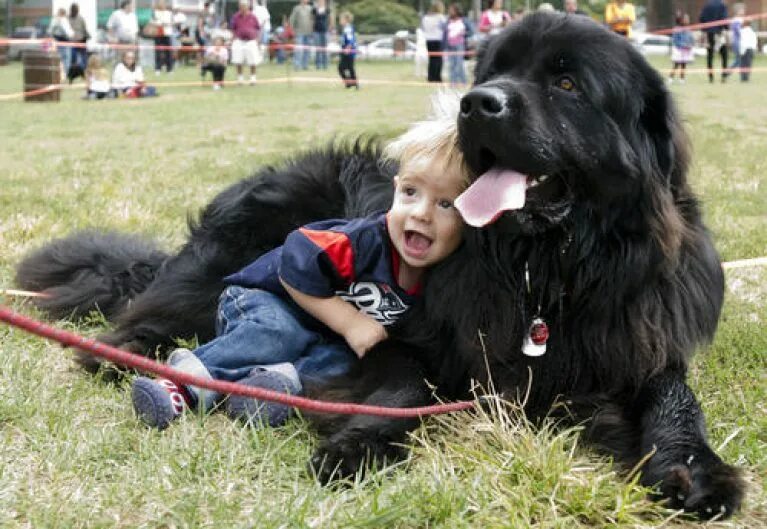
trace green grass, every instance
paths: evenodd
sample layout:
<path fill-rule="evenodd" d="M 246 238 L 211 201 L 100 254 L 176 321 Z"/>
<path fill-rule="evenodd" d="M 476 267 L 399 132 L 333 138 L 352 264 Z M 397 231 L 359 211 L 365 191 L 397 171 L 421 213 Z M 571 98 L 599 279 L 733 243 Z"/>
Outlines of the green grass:
<path fill-rule="evenodd" d="M 163 434 L 146 430 L 133 415 L 126 382 L 112 387 L 73 368 L 69 351 L 0 325 L 0 527 L 236 527 L 559 528 L 695 526 L 645 499 L 645 491 L 578 442 L 577 431 L 533 430 L 505 411 L 431 418 L 413 435 L 413 456 L 399 468 L 380 471 L 347 489 L 320 488 L 304 469 L 315 440 L 300 419 L 278 430 L 258 430 L 231 423 L 223 415 L 187 416 Z M 366 79 L 413 81 L 412 64 L 359 63 L 362 91 L 346 91 L 337 83 L 287 83 L 227 88 L 219 94 L 198 86 L 160 87 L 161 96 L 152 100 L 84 102 L 79 91 L 66 91 L 58 105 L 0 101 L 0 288 L 12 286 L 13 267 L 27 251 L 75 229 L 94 226 L 147 234 L 173 249 L 185 239 L 184 219 L 222 189 L 264 164 L 275 163 L 299 149 L 362 133 L 391 138 L 427 110 L 431 87 L 374 85 Z M 767 255 L 767 195 L 763 149 L 767 118 L 763 73 L 757 72 L 751 84 L 708 84 L 702 75 L 691 75 L 687 85 L 673 87 L 692 136 L 695 152 L 691 180 L 703 201 L 706 218 L 725 261 Z M 690 380 L 706 411 L 712 443 L 726 459 L 744 468 L 751 488 L 742 514 L 714 526 L 752 528 L 767 526 L 767 331 L 767 272 L 759 267 L 729 271 L 727 301 L 715 344 L 694 361 Z M 0 68 L 0 95 L 21 90 L 21 66 L 17 63 Z M 57 322 L 61 326 L 94 336 L 100 326 Z M 260 80 L 286 76 L 284 67 L 261 67 Z M 20 299 L 0 299 L 25 313 L 37 314 Z M 174 74 L 173 82 L 197 79 L 192 68 Z"/>

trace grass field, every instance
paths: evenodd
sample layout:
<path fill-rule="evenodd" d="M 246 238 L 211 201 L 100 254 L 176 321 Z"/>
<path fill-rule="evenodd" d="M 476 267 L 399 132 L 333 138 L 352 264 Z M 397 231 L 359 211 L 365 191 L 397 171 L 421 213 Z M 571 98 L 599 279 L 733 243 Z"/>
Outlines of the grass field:
<path fill-rule="evenodd" d="M 304 468 L 315 440 L 300 419 L 278 430 L 258 430 L 229 422 L 223 415 L 187 416 L 163 433 L 146 430 L 132 414 L 127 382 L 114 387 L 74 369 L 68 351 L 0 325 L 0 528 L 142 527 L 231 527 L 560 528 L 696 526 L 676 513 L 645 501 L 645 491 L 578 442 L 577 431 L 532 430 L 505 412 L 431 418 L 413 436 L 413 456 L 399 468 L 380 471 L 347 488 L 320 488 Z M 342 90 L 340 83 L 265 82 L 288 75 L 285 67 L 261 67 L 258 87 L 228 87 L 218 94 L 202 86 L 159 86 L 161 97 L 146 100 L 82 102 L 79 90 L 66 90 L 58 105 L 0 101 L 0 289 L 12 286 L 13 268 L 25 252 L 75 229 L 94 226 L 147 234 L 173 249 L 185 239 L 184 219 L 229 184 L 304 147 L 365 133 L 390 138 L 426 112 L 432 87 L 376 85 L 370 79 L 414 82 L 411 63 L 360 63 L 361 91 Z M 767 134 L 766 74 L 758 72 L 751 83 L 708 84 L 702 75 L 691 75 L 687 85 L 673 87 L 693 140 L 695 155 L 691 178 L 724 261 L 767 255 L 767 190 L 764 139 Z M 716 343 L 696 358 L 689 378 L 706 411 L 712 443 L 726 460 L 743 467 L 751 488 L 742 513 L 729 521 L 712 523 L 713 527 L 767 528 L 767 268 L 728 270 L 726 303 Z M 17 63 L 0 68 L 0 95 L 21 91 L 21 66 Z M 98 317 L 88 324 L 57 323 L 63 327 L 94 336 L 101 327 Z M 195 81 L 197 73 L 191 68 L 149 81 Z M 36 315 L 21 299 L 0 298 L 22 312 Z"/>

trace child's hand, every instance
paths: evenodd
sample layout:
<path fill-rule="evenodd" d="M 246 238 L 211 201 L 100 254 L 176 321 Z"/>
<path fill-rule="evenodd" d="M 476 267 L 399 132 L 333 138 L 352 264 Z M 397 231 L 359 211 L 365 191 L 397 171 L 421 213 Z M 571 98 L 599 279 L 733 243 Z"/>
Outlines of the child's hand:
<path fill-rule="evenodd" d="M 373 347 L 380 342 L 387 338 L 387 334 L 383 325 L 368 317 L 360 314 L 358 319 L 350 327 L 344 335 L 346 342 L 360 359 Z"/>

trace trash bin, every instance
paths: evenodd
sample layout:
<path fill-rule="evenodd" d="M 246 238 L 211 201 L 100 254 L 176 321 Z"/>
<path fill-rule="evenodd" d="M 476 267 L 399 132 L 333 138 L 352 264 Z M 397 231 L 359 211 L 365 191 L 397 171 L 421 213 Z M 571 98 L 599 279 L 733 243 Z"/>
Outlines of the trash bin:
<path fill-rule="evenodd" d="M 22 53 L 25 101 L 60 101 L 61 66 L 59 54 L 55 51 L 27 50 Z M 33 92 L 51 85 L 56 85 L 55 89 L 37 93 Z"/>
<path fill-rule="evenodd" d="M 8 64 L 9 56 L 8 58 L 9 50 L 9 45 L 7 44 L 0 44 L 0 66 L 6 65 Z"/>

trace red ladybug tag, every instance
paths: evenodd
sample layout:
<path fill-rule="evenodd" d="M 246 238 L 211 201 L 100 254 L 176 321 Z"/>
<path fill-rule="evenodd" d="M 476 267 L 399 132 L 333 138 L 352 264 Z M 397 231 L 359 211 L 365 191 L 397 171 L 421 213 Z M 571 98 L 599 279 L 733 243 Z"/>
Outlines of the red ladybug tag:
<path fill-rule="evenodd" d="M 529 334 L 532 342 L 536 345 L 545 345 L 549 337 L 549 330 L 547 325 L 544 320 L 540 318 L 535 318 L 531 326 Z"/>

